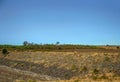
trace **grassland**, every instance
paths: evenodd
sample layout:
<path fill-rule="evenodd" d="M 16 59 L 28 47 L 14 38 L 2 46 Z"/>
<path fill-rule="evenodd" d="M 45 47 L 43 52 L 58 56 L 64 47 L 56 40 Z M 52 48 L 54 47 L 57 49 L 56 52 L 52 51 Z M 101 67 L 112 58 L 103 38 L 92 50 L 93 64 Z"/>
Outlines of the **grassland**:
<path fill-rule="evenodd" d="M 99 47 L 94 46 L 90 46 L 66 45 L 47 45 L 40 47 L 42 46 L 11 46 L 5 45 L 0 47 L 0 50 L 2 50 L 2 48 L 7 48 L 7 49 L 9 53 L 5 58 L 1 52 L 0 55 L 0 82 L 44 82 L 42 81 L 51 82 L 119 82 L 120 80 L 120 49 L 116 48 L 116 46 L 108 47 L 99 46 Z"/>

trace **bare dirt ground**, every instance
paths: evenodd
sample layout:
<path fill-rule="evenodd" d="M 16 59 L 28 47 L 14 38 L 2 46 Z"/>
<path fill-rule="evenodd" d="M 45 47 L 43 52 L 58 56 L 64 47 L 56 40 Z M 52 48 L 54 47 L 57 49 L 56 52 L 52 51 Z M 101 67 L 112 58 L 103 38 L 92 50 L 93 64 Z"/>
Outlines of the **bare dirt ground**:
<path fill-rule="evenodd" d="M 116 49 L 81 49 L 81 50 L 61 52 L 46 52 L 34 51 L 36 52 L 28 51 L 21 52 L 9 51 L 9 56 L 8 56 L 4 58 L 1 53 L 0 56 L 0 82 L 38 82 L 42 81 L 51 82 L 65 82 L 63 81 L 70 82 L 91 82 L 89 81 L 95 82 L 99 81 L 104 82 L 119 82 L 120 80 L 120 50 Z"/>

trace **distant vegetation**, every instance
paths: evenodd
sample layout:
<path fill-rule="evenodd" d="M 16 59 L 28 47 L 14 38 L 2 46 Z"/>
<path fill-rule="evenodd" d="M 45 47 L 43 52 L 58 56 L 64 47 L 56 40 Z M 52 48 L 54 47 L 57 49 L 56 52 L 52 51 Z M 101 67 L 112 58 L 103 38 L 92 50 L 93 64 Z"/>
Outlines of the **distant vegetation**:
<path fill-rule="evenodd" d="M 75 44 L 77 45 L 73 44 L 60 44 L 60 42 L 56 42 L 55 44 L 41 44 L 31 43 L 27 41 L 25 41 L 24 40 L 23 45 L 18 45 L 20 46 L 16 45 L 0 45 L 0 49 L 1 51 L 4 47 L 5 48 L 9 50 L 20 50 L 21 51 L 28 50 L 39 51 L 37 50 L 42 51 L 54 51 L 52 50 L 57 51 L 61 51 L 64 50 L 62 51 L 71 50 L 86 49 L 103 49 L 103 48 L 99 46 L 85 45 L 81 45 L 77 44 L 79 45 Z M 115 47 L 118 49 L 119 49 L 119 46 Z"/>
<path fill-rule="evenodd" d="M 55 44 L 40 44 L 30 43 L 26 41 L 25 42 L 24 40 L 23 45 L 18 45 L 20 46 L 14 45 L 0 45 L 0 50 L 4 48 L 11 50 L 21 50 L 19 51 L 29 50 L 38 51 L 36 50 L 45 51 L 52 51 L 55 50 L 53 51 L 57 50 L 55 51 L 65 50 L 63 51 L 67 50 L 71 50 L 84 49 L 100 49 L 100 47 L 96 46 L 83 45 L 79 45 L 67 44 L 60 44 L 60 42 L 56 42 Z"/>

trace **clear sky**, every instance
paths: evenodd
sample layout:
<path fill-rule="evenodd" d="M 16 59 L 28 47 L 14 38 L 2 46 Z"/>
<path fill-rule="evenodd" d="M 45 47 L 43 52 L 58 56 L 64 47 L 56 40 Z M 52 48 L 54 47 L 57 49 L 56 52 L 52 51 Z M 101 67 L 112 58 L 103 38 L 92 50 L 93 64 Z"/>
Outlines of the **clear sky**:
<path fill-rule="evenodd" d="M 66 43 L 77 44 L 102 45 L 109 44 L 116 45 L 120 45 L 120 0 L 0 0 L 0 44 L 22 44 L 24 40 L 25 41 L 37 43 L 54 43 L 58 41 L 63 44 Z"/>

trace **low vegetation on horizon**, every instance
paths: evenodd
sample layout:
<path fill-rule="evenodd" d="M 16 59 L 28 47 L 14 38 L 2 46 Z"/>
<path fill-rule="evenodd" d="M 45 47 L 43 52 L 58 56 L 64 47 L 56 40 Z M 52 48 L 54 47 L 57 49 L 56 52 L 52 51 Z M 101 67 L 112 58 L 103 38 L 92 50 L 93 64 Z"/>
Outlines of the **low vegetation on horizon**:
<path fill-rule="evenodd" d="M 60 42 L 56 42 L 55 44 L 44 44 L 40 43 L 42 44 L 37 44 L 32 42 L 32 43 L 27 42 L 29 41 L 25 41 L 24 40 L 23 45 L 0 45 L 0 49 L 6 48 L 10 50 L 16 50 L 20 51 L 18 50 L 23 51 L 27 50 L 38 51 L 69 51 L 83 49 L 119 49 L 120 47 L 119 45 L 107 45 L 109 44 L 105 45 L 100 45 L 102 46 L 98 45 L 100 46 L 96 45 L 97 46 L 93 45 L 88 45 L 74 44 L 60 44 Z"/>
<path fill-rule="evenodd" d="M 22 51 L 26 50 L 30 50 L 37 51 L 37 50 L 42 51 L 58 51 L 62 50 L 60 51 L 64 50 L 63 51 L 67 50 L 71 50 L 84 49 L 104 49 L 98 46 L 88 45 L 84 45 L 70 44 L 60 44 L 60 42 L 56 42 L 55 44 L 40 44 L 30 43 L 26 41 L 25 42 L 24 40 L 23 45 L 0 45 L 0 49 L 5 48 L 12 50 L 22 50 Z"/>

